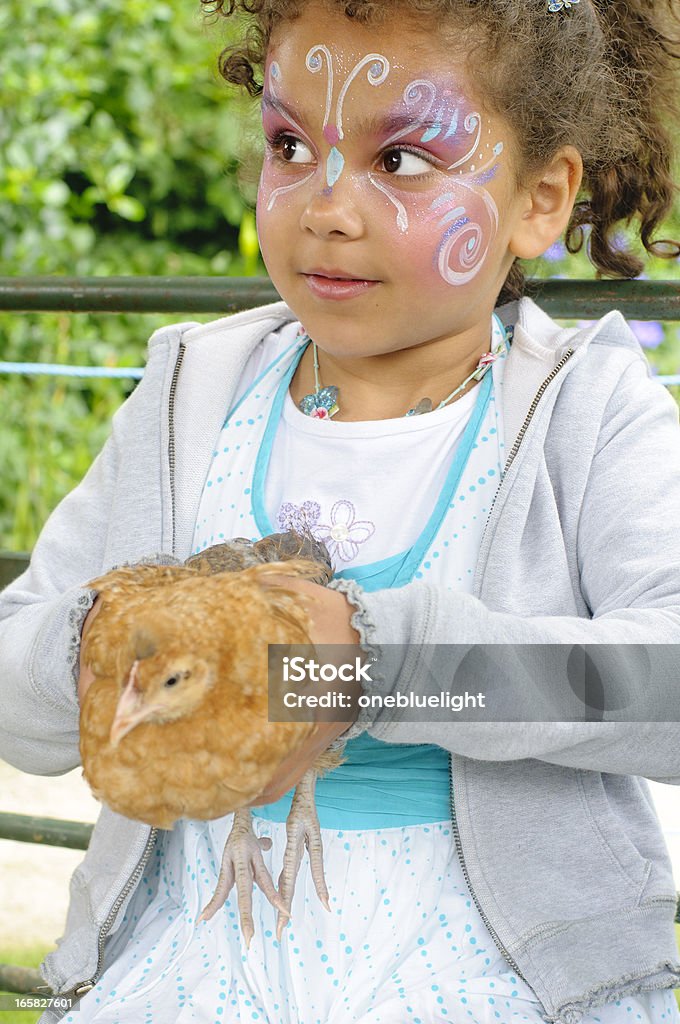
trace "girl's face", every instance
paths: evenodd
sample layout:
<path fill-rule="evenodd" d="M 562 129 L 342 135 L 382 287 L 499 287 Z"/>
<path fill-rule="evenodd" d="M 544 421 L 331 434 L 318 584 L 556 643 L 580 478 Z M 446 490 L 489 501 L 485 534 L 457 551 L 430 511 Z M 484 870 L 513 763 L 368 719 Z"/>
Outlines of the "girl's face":
<path fill-rule="evenodd" d="M 309 4 L 300 18 L 281 24 L 272 37 L 265 68 L 262 114 L 267 144 L 257 203 L 258 232 L 264 260 L 274 285 L 320 347 L 338 357 L 378 355 L 453 336 L 488 319 L 513 258 L 508 248 L 513 227 L 522 213 L 521 194 L 515 189 L 511 139 L 503 121 L 483 111 L 448 44 L 411 22 L 396 17 L 378 28 L 359 24 L 318 4 Z"/>

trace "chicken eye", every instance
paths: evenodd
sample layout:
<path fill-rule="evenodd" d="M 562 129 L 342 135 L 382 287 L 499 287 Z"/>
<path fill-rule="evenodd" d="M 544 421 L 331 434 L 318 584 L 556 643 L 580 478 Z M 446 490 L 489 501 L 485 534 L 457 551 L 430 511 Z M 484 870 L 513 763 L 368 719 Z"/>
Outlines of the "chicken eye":
<path fill-rule="evenodd" d="M 183 679 L 191 676 L 191 670 L 187 669 L 186 670 L 180 671 L 171 676 L 166 679 L 164 683 L 164 687 L 170 687 L 174 686 L 178 683 Z"/>

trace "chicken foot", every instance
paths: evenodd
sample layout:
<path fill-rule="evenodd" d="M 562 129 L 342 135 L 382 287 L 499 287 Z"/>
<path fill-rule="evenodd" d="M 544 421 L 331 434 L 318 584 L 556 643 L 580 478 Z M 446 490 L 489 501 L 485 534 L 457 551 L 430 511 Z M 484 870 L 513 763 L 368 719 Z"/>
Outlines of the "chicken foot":
<path fill-rule="evenodd" d="M 235 811 L 232 828 L 224 848 L 220 872 L 214 894 L 197 919 L 197 924 L 203 920 L 210 920 L 223 905 L 232 887 L 236 885 L 240 924 L 247 949 L 254 933 L 252 913 L 252 888 L 254 881 L 272 905 L 287 918 L 289 914 L 285 901 L 276 890 L 269 872 L 265 866 L 261 851 L 270 849 L 273 841 L 268 837 L 257 837 L 253 830 L 250 808 L 242 808 Z"/>
<path fill-rule="evenodd" d="M 278 882 L 278 889 L 286 904 L 286 913 L 279 911 L 277 918 L 277 940 L 281 940 L 282 933 L 289 920 L 295 886 L 303 851 L 303 845 L 307 848 L 310 861 L 310 870 L 317 894 L 324 908 L 330 912 L 327 888 L 324 875 L 322 842 L 314 795 L 317 777 L 342 763 L 341 752 L 329 749 L 322 754 L 300 780 L 295 790 L 290 811 L 286 822 L 287 840 L 282 870 Z"/>
<path fill-rule="evenodd" d="M 271 849 L 272 841 L 269 837 L 257 837 L 253 830 L 250 808 L 235 810 L 232 829 L 225 845 L 220 872 L 214 894 L 196 921 L 210 920 L 223 905 L 232 887 L 236 884 L 240 924 L 247 949 L 254 933 L 252 913 L 252 887 L 255 882 L 269 901 L 277 910 L 277 938 L 280 942 L 283 930 L 290 918 L 292 901 L 304 846 L 308 849 L 311 874 L 320 903 L 330 912 L 328 893 L 323 870 L 322 842 L 314 798 L 317 777 L 343 762 L 340 751 L 329 749 L 322 754 L 300 780 L 295 790 L 290 811 L 286 822 L 287 840 L 278 893 L 260 852 Z"/>

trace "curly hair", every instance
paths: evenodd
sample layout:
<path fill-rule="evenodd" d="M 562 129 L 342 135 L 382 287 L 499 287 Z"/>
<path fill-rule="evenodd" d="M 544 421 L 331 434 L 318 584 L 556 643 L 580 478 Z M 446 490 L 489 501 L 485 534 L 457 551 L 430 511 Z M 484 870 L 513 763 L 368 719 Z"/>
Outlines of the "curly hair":
<path fill-rule="evenodd" d="M 680 124 L 679 72 L 676 62 L 680 54 L 680 16 L 677 0 L 586 0 L 559 15 L 547 12 L 547 0 L 393 0 L 392 4 L 373 0 L 323 0 L 330 7 L 361 23 L 378 24 L 398 12 L 408 13 L 434 26 L 440 35 L 450 25 L 474 80 L 482 81 L 485 106 L 504 118 L 521 144 L 519 177 L 541 170 L 562 145 L 574 145 L 584 160 L 583 186 L 566 231 L 566 247 L 572 254 L 581 250 L 585 240 L 584 228 L 590 224 L 588 254 L 599 275 L 632 278 L 644 271 L 643 259 L 621 246 L 615 227 L 636 221 L 643 247 L 653 256 L 670 259 L 680 256 L 680 242 L 651 238 L 671 210 L 677 189 L 673 180 L 674 141 L 671 127 Z M 306 0 L 200 0 L 207 15 L 246 17 L 247 25 L 242 41 L 223 50 L 218 63 L 223 78 L 257 96 L 262 92 L 262 75 L 271 33 L 280 23 L 300 17 Z M 516 259 L 505 282 L 498 302 L 520 297 L 524 288 L 524 273 Z"/>

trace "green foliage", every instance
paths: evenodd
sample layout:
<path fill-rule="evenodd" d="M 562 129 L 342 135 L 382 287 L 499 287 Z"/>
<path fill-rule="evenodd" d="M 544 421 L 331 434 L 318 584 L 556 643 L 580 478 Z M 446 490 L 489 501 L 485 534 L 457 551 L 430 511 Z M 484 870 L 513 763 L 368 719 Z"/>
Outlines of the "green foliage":
<path fill-rule="evenodd" d="M 205 24 L 197 0 L 158 0 L 150 5 L 133 0 L 54 0 L 5 0 L 0 7 L 3 98 L 0 126 L 0 275 L 263 275 L 253 211 L 258 156 L 257 105 L 229 90 L 216 71 L 217 57 L 232 26 Z M 133 381 L 8 376 L 0 373 L 0 549 L 30 550 L 50 510 L 79 481 L 107 435 L 112 414 L 133 387 Z M 0 316 L 0 360 L 121 366 L 142 366 L 147 337 L 158 325 L 182 319 L 207 320 L 212 316 L 10 314 Z M 667 328 L 663 344 L 649 354 L 660 373 L 680 370 L 680 341 L 677 327 Z M 539 262 L 529 273 L 593 277 L 592 268 L 584 256 Z M 653 260 L 647 273 L 658 278 L 678 277 L 678 266 Z M 680 235 L 678 217 L 668 234 Z"/>
<path fill-rule="evenodd" d="M 234 175 L 247 123 L 245 104 L 229 92 L 215 70 L 221 31 L 204 26 L 198 3 L 169 0 L 144 5 L 135 0 L 100 0 L 84 5 L 76 0 L 6 0 L 0 11 L 0 40 L 3 56 L 3 118 L 0 124 L 0 273 L 192 273 L 229 270 L 237 250 L 238 230 L 246 206 Z"/>
<path fill-rule="evenodd" d="M 252 206 L 257 175 L 256 128 L 257 106 L 230 91 L 217 73 L 217 56 L 226 39 L 223 25 L 206 26 L 197 1 L 161 0 L 150 5 L 133 0 L 35 0 L 30 4 L 7 0 L 0 6 L 0 51 L 3 55 L 3 114 L 0 120 L 0 275 L 262 275 Z M 0 549 L 29 550 L 52 507 L 79 481 L 107 435 L 112 414 L 133 386 L 133 382 L 0 375 Z M 142 366 L 147 338 L 153 329 L 182 316 L 32 314 L 0 317 L 0 360 L 126 366 Z M 238 173 L 244 151 L 251 165 L 248 185 Z"/>

